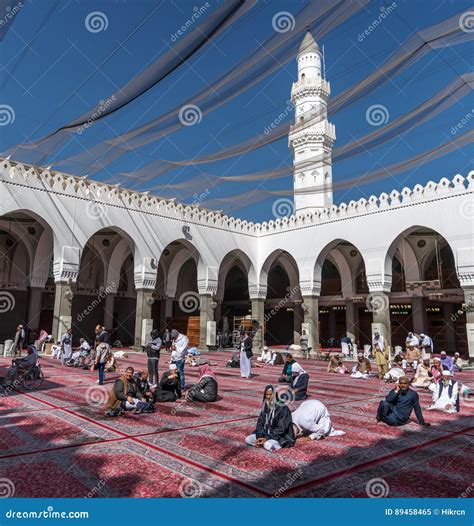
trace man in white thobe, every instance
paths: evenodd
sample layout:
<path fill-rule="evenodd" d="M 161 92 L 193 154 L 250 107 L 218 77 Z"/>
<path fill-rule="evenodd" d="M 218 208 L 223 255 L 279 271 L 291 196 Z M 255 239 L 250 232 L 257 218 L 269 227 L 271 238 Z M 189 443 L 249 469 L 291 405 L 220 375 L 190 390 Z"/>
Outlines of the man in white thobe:
<path fill-rule="evenodd" d="M 292 421 L 296 438 L 307 436 L 312 440 L 318 440 L 327 436 L 335 436 L 344 435 L 345 432 L 336 430 L 333 428 L 329 412 L 322 402 L 318 400 L 307 400 L 300 405 L 292 414 Z"/>
<path fill-rule="evenodd" d="M 251 378 L 251 361 L 250 359 L 252 355 L 252 340 L 245 331 L 241 331 L 240 336 L 240 369 L 241 377 L 246 378 Z"/>
<path fill-rule="evenodd" d="M 427 409 L 430 410 L 438 410 L 449 413 L 454 413 L 459 411 L 459 383 L 453 379 L 450 370 L 443 370 L 442 375 L 442 379 L 437 384 L 433 383 L 430 384 L 429 389 L 433 392 L 432 403 Z"/>
<path fill-rule="evenodd" d="M 432 339 L 427 335 L 426 335 L 422 333 L 420 335 L 420 340 L 419 345 L 421 350 L 422 358 L 423 359 L 427 358 L 431 358 L 431 356 L 434 350 L 434 347 Z"/>

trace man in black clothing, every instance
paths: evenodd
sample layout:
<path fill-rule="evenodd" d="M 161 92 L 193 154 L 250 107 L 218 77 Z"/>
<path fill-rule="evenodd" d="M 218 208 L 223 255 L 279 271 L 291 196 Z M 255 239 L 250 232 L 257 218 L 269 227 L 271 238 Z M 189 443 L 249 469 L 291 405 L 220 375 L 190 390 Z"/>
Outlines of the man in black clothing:
<path fill-rule="evenodd" d="M 182 397 L 182 394 L 180 386 L 180 377 L 176 364 L 170 364 L 169 370 L 164 373 L 161 380 L 154 393 L 154 402 L 173 402 Z"/>
<path fill-rule="evenodd" d="M 153 329 L 150 334 L 151 338 L 150 342 L 146 344 L 145 349 L 148 358 L 147 363 L 149 380 L 152 387 L 156 387 L 158 383 L 159 379 L 158 372 L 158 367 L 160 355 L 160 350 L 162 345 L 162 341 L 159 336 L 159 332 L 157 329 Z"/>
<path fill-rule="evenodd" d="M 295 361 L 293 358 L 292 354 L 286 352 L 285 357 L 285 362 L 282 373 L 279 378 L 278 381 L 280 383 L 292 383 L 293 379 L 292 372 L 292 366 Z"/>
<path fill-rule="evenodd" d="M 414 391 L 409 388 L 409 382 L 408 377 L 404 376 L 399 379 L 399 383 L 395 385 L 395 388 L 388 393 L 385 400 L 380 401 L 376 418 L 377 424 L 382 422 L 392 426 L 400 426 L 408 423 L 412 410 L 414 410 L 419 424 L 425 426 L 431 426 L 424 419 L 419 402 L 419 395 Z"/>

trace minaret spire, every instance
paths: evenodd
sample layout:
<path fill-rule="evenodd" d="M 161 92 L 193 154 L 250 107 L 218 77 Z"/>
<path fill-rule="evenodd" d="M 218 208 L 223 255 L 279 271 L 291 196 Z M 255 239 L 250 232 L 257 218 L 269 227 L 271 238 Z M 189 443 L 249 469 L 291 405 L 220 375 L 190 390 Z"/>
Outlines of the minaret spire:
<path fill-rule="evenodd" d="M 309 25 L 300 47 L 297 56 L 298 72 L 298 80 L 293 84 L 291 92 L 292 102 L 295 107 L 295 124 L 290 128 L 289 145 L 293 153 L 294 165 L 295 211 L 304 210 L 319 209 L 329 207 L 333 204 L 332 181 L 332 147 L 336 138 L 334 125 L 328 122 L 327 113 L 327 107 L 330 91 L 330 84 L 323 78 L 322 67 L 322 55 L 318 45 L 309 30 Z M 306 192 L 296 192 L 302 190 L 309 190 Z"/>

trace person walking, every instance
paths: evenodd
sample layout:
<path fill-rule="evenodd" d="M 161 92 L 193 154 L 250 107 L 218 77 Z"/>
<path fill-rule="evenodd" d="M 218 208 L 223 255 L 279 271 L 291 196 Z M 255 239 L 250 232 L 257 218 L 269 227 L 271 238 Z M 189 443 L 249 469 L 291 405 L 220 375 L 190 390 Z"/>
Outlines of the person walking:
<path fill-rule="evenodd" d="M 250 360 L 253 355 L 252 348 L 252 341 L 246 332 L 242 330 L 240 333 L 240 367 L 241 377 L 246 378 L 251 378 L 251 360 Z"/>
<path fill-rule="evenodd" d="M 103 385 L 105 381 L 105 368 L 111 352 L 110 349 L 110 336 L 103 326 L 99 325 L 96 328 L 96 343 L 95 362 L 92 368 L 97 368 L 99 376 L 98 383 L 99 385 Z"/>
<path fill-rule="evenodd" d="M 72 342 L 73 338 L 72 333 L 72 328 L 68 328 L 66 332 L 61 339 L 61 361 L 62 365 L 71 358 L 72 354 Z"/>
<path fill-rule="evenodd" d="M 174 353 L 173 362 L 177 367 L 178 372 L 180 377 L 180 385 L 182 391 L 185 387 L 185 375 L 184 370 L 185 360 L 189 344 L 189 340 L 187 336 L 183 334 L 179 333 L 179 331 L 174 328 L 171 332 L 171 336 L 172 346 Z"/>
<path fill-rule="evenodd" d="M 158 368 L 162 341 L 159 335 L 159 331 L 155 329 L 150 332 L 151 341 L 146 344 L 145 349 L 148 358 L 147 361 L 147 365 L 149 378 L 148 379 L 152 387 L 156 387 L 159 381 Z"/>
<path fill-rule="evenodd" d="M 16 357 L 18 353 L 21 357 L 21 353 L 23 346 L 23 345 L 25 338 L 25 333 L 23 325 L 19 324 L 21 325 L 18 325 L 15 334 L 13 344 L 14 356 Z"/>

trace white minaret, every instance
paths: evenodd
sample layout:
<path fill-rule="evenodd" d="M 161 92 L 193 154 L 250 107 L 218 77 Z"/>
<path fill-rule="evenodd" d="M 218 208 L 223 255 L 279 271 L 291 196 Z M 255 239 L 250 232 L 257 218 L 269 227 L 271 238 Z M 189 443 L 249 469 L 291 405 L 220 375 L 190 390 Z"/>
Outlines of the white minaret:
<path fill-rule="evenodd" d="M 295 210 L 311 210 L 329 207 L 333 204 L 332 181 L 332 147 L 336 138 L 334 125 L 327 121 L 327 104 L 330 92 L 330 85 L 323 77 L 321 65 L 322 56 L 318 46 L 308 29 L 300 47 L 297 58 L 298 70 L 298 81 L 292 84 L 291 97 L 295 110 L 295 124 L 290 127 L 289 140 L 289 145 L 293 153 L 294 162 L 294 189 L 299 190 L 309 188 L 318 187 L 317 191 L 300 194 L 295 194 Z"/>

